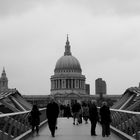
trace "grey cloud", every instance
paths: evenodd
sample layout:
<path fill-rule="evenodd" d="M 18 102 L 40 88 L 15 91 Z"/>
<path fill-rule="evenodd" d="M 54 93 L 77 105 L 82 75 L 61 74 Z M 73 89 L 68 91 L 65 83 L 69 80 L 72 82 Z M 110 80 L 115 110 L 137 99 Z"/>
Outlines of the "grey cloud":
<path fill-rule="evenodd" d="M 90 1 L 84 0 L 70 0 L 72 1 L 66 0 L 57 1 L 55 0 L 18 0 L 0 0 L 0 16 L 17 15 L 19 15 L 26 12 L 31 10 L 39 6 L 50 6 L 51 3 L 56 4 L 60 3 L 67 4 L 72 4 L 72 6 L 81 6 L 88 10 L 90 12 L 95 15 L 129 15 L 127 16 L 134 15 L 139 15 L 140 13 L 140 1 L 138 0 L 100 0 L 94 0 Z"/>
<path fill-rule="evenodd" d="M 53 2 L 53 0 L 50 1 L 46 0 L 0 0 L 0 16 L 3 17 L 11 15 L 19 15 L 24 13 L 25 12 L 29 11 L 34 8 L 36 8 L 36 7 L 41 5 L 44 6 L 42 5 L 47 5 Z"/>
<path fill-rule="evenodd" d="M 140 13 L 140 1 L 138 0 L 132 0 L 134 1 L 130 0 L 117 0 L 119 1 L 116 0 L 113 6 L 114 6 L 114 10 L 115 9 L 117 14 L 132 15 L 139 15 Z"/>
<path fill-rule="evenodd" d="M 93 0 L 89 1 L 85 0 L 76 0 L 78 1 L 73 0 L 72 3 L 75 4 L 75 2 L 78 6 L 80 4 L 82 5 L 95 15 L 116 15 L 116 14 L 120 16 L 121 15 L 129 15 L 127 16 L 134 15 L 139 15 L 140 13 L 140 1 L 138 0 Z"/>

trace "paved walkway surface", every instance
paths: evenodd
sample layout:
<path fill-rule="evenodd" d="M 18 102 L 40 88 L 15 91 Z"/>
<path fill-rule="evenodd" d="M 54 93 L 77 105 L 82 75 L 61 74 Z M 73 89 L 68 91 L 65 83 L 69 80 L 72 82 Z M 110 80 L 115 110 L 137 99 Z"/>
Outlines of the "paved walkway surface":
<path fill-rule="evenodd" d="M 26 140 L 122 140 L 114 134 L 112 132 L 111 135 L 109 137 L 105 137 L 103 138 L 101 134 L 101 126 L 98 124 L 96 128 L 96 130 L 97 136 L 91 136 L 90 133 L 90 123 L 86 124 L 84 124 L 84 123 L 77 126 L 72 124 L 73 122 L 72 118 L 69 119 L 65 118 L 59 118 L 58 121 L 58 129 L 56 131 L 55 137 L 52 137 L 48 128 L 48 125 L 43 126 L 40 130 L 40 132 L 39 136 L 34 135 Z"/>

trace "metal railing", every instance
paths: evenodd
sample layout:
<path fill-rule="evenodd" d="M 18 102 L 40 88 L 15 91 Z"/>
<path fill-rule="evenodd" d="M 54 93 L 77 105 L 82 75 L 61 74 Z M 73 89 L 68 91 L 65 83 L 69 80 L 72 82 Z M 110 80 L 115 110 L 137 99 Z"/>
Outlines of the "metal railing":
<path fill-rule="evenodd" d="M 114 109 L 110 109 L 111 113 L 112 121 L 111 125 L 121 132 L 123 132 L 125 136 L 126 133 L 126 137 L 128 135 L 129 137 L 133 139 L 140 140 L 140 112 L 127 111 L 123 110 Z"/>
<path fill-rule="evenodd" d="M 17 138 L 19 136 L 31 129 L 31 126 L 30 126 L 28 118 L 29 118 L 30 111 L 26 111 L 22 112 L 12 113 L 4 114 L 0 114 L 0 140 L 13 140 Z M 46 122 L 46 108 L 42 108 L 44 109 L 40 109 L 41 114 L 40 117 L 40 123 Z"/>
<path fill-rule="evenodd" d="M 0 140 L 18 140 L 20 136 L 27 132 L 27 131 L 31 130 L 31 127 L 28 120 L 29 115 L 30 111 L 24 111 L 26 112 L 21 112 L 4 114 L 0 114 Z M 124 135 L 126 134 L 128 136 L 133 139 L 140 140 L 140 112 L 135 112 L 122 110 L 114 109 L 110 109 L 111 113 L 112 121 L 111 126 L 112 126 L 117 130 Z M 40 123 L 45 123 L 47 122 L 46 117 L 46 108 L 42 108 L 44 109 L 40 109 L 41 113 L 40 119 Z"/>

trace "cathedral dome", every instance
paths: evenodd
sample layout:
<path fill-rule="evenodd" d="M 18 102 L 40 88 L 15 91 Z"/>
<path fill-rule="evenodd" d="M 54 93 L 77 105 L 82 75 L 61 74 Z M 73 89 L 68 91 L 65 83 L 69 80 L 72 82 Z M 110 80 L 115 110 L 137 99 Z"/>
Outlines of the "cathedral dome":
<path fill-rule="evenodd" d="M 54 72 L 80 72 L 81 74 L 81 67 L 79 62 L 75 57 L 71 55 L 70 46 L 69 41 L 67 36 L 67 43 L 66 41 L 64 56 L 60 57 L 57 62 L 55 68 Z"/>
<path fill-rule="evenodd" d="M 51 81 L 51 93 L 52 95 L 56 95 L 56 97 L 60 98 L 61 101 L 62 97 L 65 101 L 65 99 L 67 100 L 66 103 L 71 102 L 71 100 L 76 98 L 81 98 L 79 97 L 85 95 L 86 92 L 85 87 L 85 79 L 86 79 L 84 75 L 82 75 L 82 70 L 79 62 L 77 58 L 72 55 L 71 50 L 70 41 L 69 43 L 68 35 L 66 41 L 64 55 L 59 58 L 56 63 L 54 71 L 54 75 L 52 75 L 50 79 Z M 77 96 L 78 94 L 78 97 Z"/>
<path fill-rule="evenodd" d="M 74 56 L 70 55 L 65 55 L 60 58 L 58 60 L 55 67 L 55 71 L 59 71 L 57 72 L 61 71 L 65 71 L 63 70 L 70 71 L 74 71 L 81 72 L 81 67 L 79 62 Z"/>

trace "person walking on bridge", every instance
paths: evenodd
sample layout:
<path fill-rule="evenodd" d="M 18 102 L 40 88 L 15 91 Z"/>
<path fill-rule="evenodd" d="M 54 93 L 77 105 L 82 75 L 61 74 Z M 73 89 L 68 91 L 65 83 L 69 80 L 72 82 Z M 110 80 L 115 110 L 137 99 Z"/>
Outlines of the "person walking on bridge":
<path fill-rule="evenodd" d="M 53 97 L 51 97 L 50 102 L 51 103 L 48 103 L 46 110 L 47 120 L 48 118 L 48 125 L 51 132 L 52 137 L 55 137 L 55 132 L 57 120 L 59 113 L 59 107 L 57 103 L 55 101 Z"/>
<path fill-rule="evenodd" d="M 86 125 L 88 123 L 89 113 L 89 108 L 87 104 L 88 103 L 83 103 L 82 108 L 83 108 L 83 112 L 82 117 L 83 115 L 83 119 L 85 122 Z"/>
<path fill-rule="evenodd" d="M 40 117 L 41 113 L 40 112 L 37 106 L 38 105 L 33 105 L 32 109 L 30 115 L 31 113 L 31 121 L 30 119 L 31 122 L 30 123 L 32 127 L 32 135 L 34 134 L 34 130 L 36 127 L 36 131 L 37 135 L 39 135 L 39 131 Z"/>
<path fill-rule="evenodd" d="M 90 104 L 89 105 L 89 119 L 91 123 L 91 136 L 96 136 L 96 130 L 95 132 L 97 121 L 99 121 L 99 118 L 97 108 L 97 104 L 96 100 L 92 100 Z"/>
<path fill-rule="evenodd" d="M 107 136 L 107 138 L 110 134 L 110 130 L 111 116 L 109 107 L 107 106 L 107 102 L 103 102 L 102 104 L 102 108 L 101 106 L 100 111 L 101 122 L 102 128 L 102 135 L 103 137 Z"/>
<path fill-rule="evenodd" d="M 77 102 L 77 100 L 75 100 L 73 105 L 72 106 L 73 121 L 73 125 L 75 125 L 75 122 L 77 126 L 79 123 L 78 121 L 79 117 L 79 113 L 81 108 L 80 103 Z"/>

